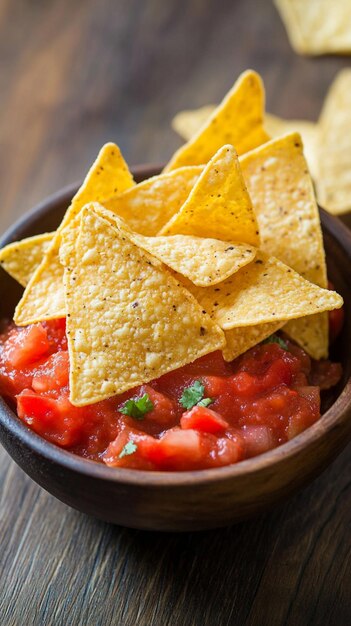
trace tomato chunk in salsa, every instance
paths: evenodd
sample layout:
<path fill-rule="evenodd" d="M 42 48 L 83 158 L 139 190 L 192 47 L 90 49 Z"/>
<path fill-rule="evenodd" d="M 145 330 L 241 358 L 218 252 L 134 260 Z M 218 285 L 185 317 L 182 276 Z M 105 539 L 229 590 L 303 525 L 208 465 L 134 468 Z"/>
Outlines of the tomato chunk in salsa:
<path fill-rule="evenodd" d="M 341 366 L 328 361 L 313 363 L 305 352 L 290 341 L 265 343 L 257 346 L 230 363 L 225 362 L 220 352 L 214 352 L 188 365 L 118 396 L 84 407 L 74 407 L 69 400 L 69 364 L 64 320 L 56 320 L 19 328 L 10 322 L 0 336 L 0 393 L 17 408 L 18 415 L 28 426 L 45 439 L 78 455 L 116 467 L 152 470 L 180 471 L 224 466 L 260 454 L 289 440 L 318 420 L 320 416 L 320 390 L 336 385 L 341 375 Z"/>

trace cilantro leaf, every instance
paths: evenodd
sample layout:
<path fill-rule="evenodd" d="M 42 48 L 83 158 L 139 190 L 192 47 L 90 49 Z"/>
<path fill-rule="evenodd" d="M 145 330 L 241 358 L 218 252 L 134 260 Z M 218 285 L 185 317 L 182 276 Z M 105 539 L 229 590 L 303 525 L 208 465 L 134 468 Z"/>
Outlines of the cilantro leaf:
<path fill-rule="evenodd" d="M 208 398 L 204 398 L 197 403 L 197 406 L 207 407 L 208 406 L 214 402 L 215 401 L 211 398 L 207 397 Z"/>
<path fill-rule="evenodd" d="M 190 409 L 197 405 L 206 407 L 214 401 L 209 398 L 204 398 L 204 392 L 205 388 L 201 381 L 196 380 L 192 385 L 184 389 L 182 395 L 180 399 L 180 403 L 185 409 Z"/>
<path fill-rule="evenodd" d="M 118 454 L 118 458 L 122 458 L 126 456 L 132 455 L 137 449 L 137 445 L 132 441 L 128 441 L 122 449 L 119 455 Z"/>
<path fill-rule="evenodd" d="M 147 393 L 139 398 L 133 398 L 126 401 L 119 410 L 123 414 L 130 416 L 138 420 L 144 419 L 145 414 L 153 410 L 154 406 Z"/>
<path fill-rule="evenodd" d="M 263 344 L 276 343 L 282 348 L 285 350 L 288 350 L 288 346 L 286 342 L 281 338 L 278 336 L 274 334 L 270 336 L 262 342 Z"/>

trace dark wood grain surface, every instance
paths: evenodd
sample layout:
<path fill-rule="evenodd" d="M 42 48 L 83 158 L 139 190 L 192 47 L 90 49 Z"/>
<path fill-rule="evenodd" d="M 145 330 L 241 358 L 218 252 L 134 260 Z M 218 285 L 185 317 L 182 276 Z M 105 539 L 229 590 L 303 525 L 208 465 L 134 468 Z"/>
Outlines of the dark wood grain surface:
<path fill-rule="evenodd" d="M 294 55 L 279 17 L 269 0 L 0 0 L 0 227 L 2 231 L 38 201 L 61 186 L 81 178 L 104 140 L 117 141 L 130 164 L 166 160 L 180 143 L 170 129 L 170 119 L 180 109 L 218 100 L 242 70 L 250 66 L 262 73 L 266 85 L 268 110 L 283 116 L 317 118 L 326 89 L 339 68 L 351 65 L 350 57 L 310 59 Z M 264 517 L 223 530 L 196 534 L 166 535 L 128 530 L 104 524 L 71 510 L 38 487 L 0 450 L 0 626 L 44 625 L 125 626 L 203 626 L 347 625 L 351 623 L 350 577 L 351 469 L 350 446 L 312 486 Z"/>

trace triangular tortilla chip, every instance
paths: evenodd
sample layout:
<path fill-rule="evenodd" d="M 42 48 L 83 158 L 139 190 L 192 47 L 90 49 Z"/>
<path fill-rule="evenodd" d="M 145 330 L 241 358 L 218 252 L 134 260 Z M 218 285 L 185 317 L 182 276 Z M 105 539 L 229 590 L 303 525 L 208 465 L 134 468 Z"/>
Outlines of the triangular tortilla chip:
<path fill-rule="evenodd" d="M 63 269 L 60 263 L 58 253 L 61 240 L 61 232 L 79 212 L 86 203 L 92 201 L 101 201 L 130 187 L 134 184 L 132 176 L 117 146 L 111 142 L 103 146 L 96 160 L 89 171 L 83 184 L 73 199 L 41 263 L 30 280 L 27 286 L 22 298 L 17 306 L 14 317 L 15 324 L 25 325 L 39 321 L 63 317 L 65 313 L 63 282 Z"/>
<path fill-rule="evenodd" d="M 327 288 L 327 279 L 325 257 L 319 214 L 314 194 L 312 182 L 305 161 L 301 139 L 298 133 L 293 133 L 271 141 L 240 158 L 240 164 L 257 217 L 260 229 L 262 249 L 281 260 L 308 280 L 324 288 Z M 286 326 L 285 331 L 314 358 L 326 357 L 328 353 L 328 331 L 325 314 Z"/>
<path fill-rule="evenodd" d="M 291 45 L 298 53 L 316 55 L 328 53 L 351 53 L 351 5 L 349 0 L 274 0 L 280 13 L 288 34 Z"/>
<path fill-rule="evenodd" d="M 318 127 L 316 123 L 310 121 L 297 119 L 284 119 L 266 112 L 264 118 L 264 127 L 270 137 L 275 138 L 288 133 L 297 132 L 301 134 L 303 140 L 304 152 L 309 168 L 311 175 L 314 179 L 318 179 L 318 163 L 319 159 L 318 152 Z M 190 140 L 199 130 L 208 119 L 215 109 L 215 105 L 207 105 L 197 109 L 181 111 L 172 119 L 172 128 L 186 141 Z"/>
<path fill-rule="evenodd" d="M 185 234 L 231 241 L 244 242 L 255 246 L 259 244 L 259 237 L 258 226 L 249 195 L 246 188 L 235 151 L 234 146 L 226 145 L 219 149 L 207 165 L 192 190 L 188 198 L 177 214 L 162 228 L 159 235 Z"/>
<path fill-rule="evenodd" d="M 283 326 L 285 322 L 273 322 L 271 323 L 261 324 L 252 326 L 235 328 L 224 331 L 226 342 L 226 344 L 222 351 L 224 359 L 227 361 L 231 361 L 268 337 L 273 334 Z"/>
<path fill-rule="evenodd" d="M 264 101 L 264 88 L 260 76 L 252 70 L 248 70 L 241 75 L 219 106 L 215 110 L 205 124 L 194 137 L 180 148 L 174 155 L 164 170 L 169 171 L 185 165 L 197 165 L 206 164 L 215 152 L 222 146 L 229 143 L 234 146 L 238 154 L 242 154 L 265 142 L 269 138 L 263 127 Z"/>
<path fill-rule="evenodd" d="M 157 261 L 129 240 L 126 231 L 114 227 L 87 207 L 82 215 L 79 237 L 70 259 L 66 258 L 67 263 L 64 274 L 66 292 L 67 320 L 67 331 L 70 360 L 70 398 L 73 405 L 82 406 L 99 401 L 151 380 L 180 367 L 224 346 L 224 335 L 187 290 Z"/>
<path fill-rule="evenodd" d="M 221 282 L 252 261 L 255 257 L 257 249 L 247 244 L 239 244 L 235 242 L 225 242 L 221 240 L 184 235 L 145 237 L 130 230 L 128 225 L 120 218 L 100 205 L 94 203 L 93 207 L 96 213 L 108 221 L 114 226 L 127 230 L 130 240 L 173 270 L 187 278 L 196 285 L 201 286 L 213 285 Z M 74 240 L 74 235 L 70 240 Z"/>
<path fill-rule="evenodd" d="M 187 198 L 203 169 L 199 165 L 180 168 L 171 172 L 150 178 L 127 190 L 121 194 L 104 202 L 104 206 L 124 219 L 133 231 L 149 236 L 156 235 L 159 231 L 180 208 Z"/>
<path fill-rule="evenodd" d="M 271 322 L 295 319 L 303 316 L 342 307 L 343 299 L 336 292 L 321 288 L 307 281 L 285 264 L 261 251 L 258 251 L 255 260 L 225 281 L 215 286 L 203 288 L 186 283 L 191 292 L 215 321 L 225 330 Z"/>
<path fill-rule="evenodd" d="M 172 120 L 171 124 L 173 129 L 186 141 L 189 141 L 201 128 L 208 120 L 210 116 L 216 108 L 216 105 L 205 105 L 196 109 L 184 110 L 177 113 Z"/>
<path fill-rule="evenodd" d="M 318 200 L 321 206 L 333 214 L 340 215 L 351 211 L 351 69 L 344 69 L 339 72 L 328 93 L 319 121 L 319 175 L 317 183 Z"/>
<path fill-rule="evenodd" d="M 25 288 L 31 277 L 41 262 L 55 233 L 45 233 L 24 239 L 20 241 L 9 244 L 0 250 L 0 263 L 5 271 Z"/>
<path fill-rule="evenodd" d="M 257 249 L 247 244 L 232 243 L 214 239 L 180 235 L 165 237 L 158 236 L 154 237 L 145 237 L 132 231 L 124 220 L 98 203 L 91 203 L 91 207 L 97 215 L 105 219 L 113 226 L 126 231 L 130 240 L 173 270 L 187 278 L 197 286 L 209 286 L 221 282 L 252 261 L 255 257 Z M 74 231 L 76 224 L 72 222 L 69 229 L 74 232 L 65 236 L 65 244 L 61 245 L 60 256 L 64 260 L 71 251 L 66 249 L 68 245 L 70 249 L 74 243 L 76 236 Z"/>

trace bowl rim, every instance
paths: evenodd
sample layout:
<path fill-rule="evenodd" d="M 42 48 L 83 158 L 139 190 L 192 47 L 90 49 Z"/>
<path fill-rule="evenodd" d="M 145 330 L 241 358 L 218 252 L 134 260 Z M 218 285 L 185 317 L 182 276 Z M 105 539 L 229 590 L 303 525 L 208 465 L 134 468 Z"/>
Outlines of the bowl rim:
<path fill-rule="evenodd" d="M 280 464 L 298 455 L 311 444 L 317 442 L 330 431 L 351 418 L 349 413 L 351 392 L 351 375 L 338 398 L 317 422 L 288 442 L 256 457 L 244 460 L 236 464 L 210 469 L 171 472 L 138 470 L 123 468 L 111 468 L 103 464 L 81 457 L 61 448 L 39 436 L 20 420 L 16 414 L 0 395 L 0 424 L 24 445 L 50 462 L 54 462 L 68 470 L 97 479 L 142 487 L 181 487 L 228 481 L 255 474 L 265 469 L 272 469 Z M 62 204 L 67 198 L 68 202 L 79 186 L 78 181 L 62 188 L 47 197 L 10 226 L 0 238 L 0 248 L 16 239 L 19 234 L 33 222 L 49 211 L 57 204 Z M 322 224 L 326 229 L 342 246 L 351 261 L 351 233 L 339 219 L 320 208 Z M 131 169 L 135 177 L 144 178 L 154 176 L 162 167 L 157 164 L 135 166 Z"/>

